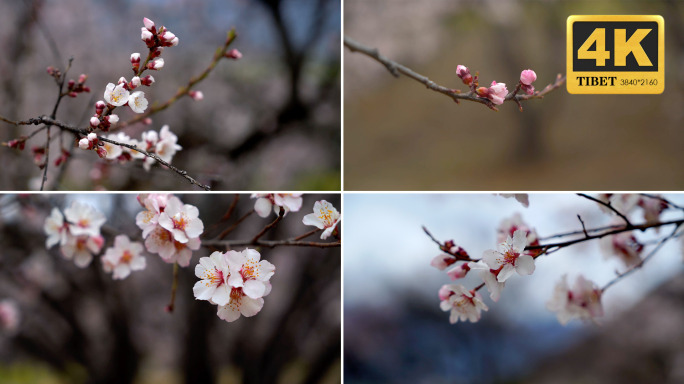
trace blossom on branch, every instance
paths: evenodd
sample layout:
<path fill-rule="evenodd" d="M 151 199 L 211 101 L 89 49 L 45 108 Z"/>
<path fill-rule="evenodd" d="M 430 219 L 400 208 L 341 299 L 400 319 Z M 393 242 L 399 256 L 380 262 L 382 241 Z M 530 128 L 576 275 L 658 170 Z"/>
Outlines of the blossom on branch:
<path fill-rule="evenodd" d="M 226 257 L 231 273 L 227 280 L 230 286 L 236 288 L 242 288 L 243 292 L 252 299 L 263 297 L 267 289 L 268 282 L 275 272 L 275 266 L 266 260 L 260 260 L 260 254 L 255 250 L 249 248 L 240 252 L 230 251 L 226 252 Z"/>
<path fill-rule="evenodd" d="M 630 231 L 603 237 L 600 241 L 600 246 L 605 258 L 616 257 L 620 259 L 627 267 L 633 266 L 642 261 L 640 256 L 644 247 L 636 238 L 633 233 Z"/>
<path fill-rule="evenodd" d="M 325 200 L 316 201 L 313 208 L 313 213 L 305 215 L 303 219 L 303 224 L 308 225 L 315 226 L 320 229 L 325 229 L 321 235 L 320 239 L 327 239 L 335 229 L 340 220 L 340 214 L 334 206 Z"/>
<path fill-rule="evenodd" d="M 444 311 L 451 311 L 450 316 L 450 323 L 453 324 L 459 321 L 463 321 L 467 320 L 474 323 L 480 319 L 482 310 L 487 311 L 488 307 L 484 303 L 478 293 L 474 291 L 469 291 L 461 285 L 448 284 L 443 286 L 440 290 L 439 295 L 441 300 L 440 307 Z"/>
<path fill-rule="evenodd" d="M 124 83 L 116 85 L 112 83 L 108 83 L 104 94 L 104 98 L 107 103 L 113 106 L 122 106 L 126 104 L 129 100 L 130 95 L 128 90 L 125 87 Z"/>
<path fill-rule="evenodd" d="M 141 254 L 143 247 L 141 243 L 137 242 L 131 242 L 129 238 L 125 235 L 117 235 L 114 241 L 114 246 L 107 249 L 102 257 L 103 268 L 106 273 L 113 273 L 113 279 L 124 279 L 129 276 L 132 271 L 145 269 L 146 265 L 146 260 Z"/>
<path fill-rule="evenodd" d="M 132 110 L 136 113 L 143 113 L 146 109 L 148 105 L 148 102 L 144 95 L 144 92 L 140 91 L 136 91 L 130 95 L 128 100 L 128 104 Z"/>
<path fill-rule="evenodd" d="M 65 217 L 69 224 L 70 233 L 75 236 L 83 235 L 90 236 L 100 236 L 100 228 L 106 220 L 105 216 L 100 212 L 96 210 L 91 206 L 74 201 L 69 208 L 64 210 Z"/>
<path fill-rule="evenodd" d="M 483 254 L 482 260 L 493 270 L 498 271 L 497 278 L 498 282 L 505 282 L 515 272 L 521 275 L 529 275 L 533 273 L 535 268 L 534 259 L 532 256 L 523 254 L 527 241 L 527 237 L 525 232 L 521 230 L 517 230 L 512 238 L 509 236 L 505 242 L 499 244 L 498 250 L 486 250 Z"/>
<path fill-rule="evenodd" d="M 230 274 L 228 263 L 224 254 L 217 251 L 212 253 L 209 257 L 201 257 L 195 268 L 195 275 L 202 280 L 195 283 L 193 288 L 193 292 L 197 300 L 210 300 L 219 305 L 226 305 L 230 300 L 231 289 L 228 284 L 227 280 Z"/>
<path fill-rule="evenodd" d="M 603 315 L 603 310 L 601 302 L 601 290 L 591 281 L 585 279 L 581 274 L 577 278 L 574 287 L 570 289 L 567 282 L 567 275 L 563 275 L 562 279 L 556 284 L 552 299 L 547 303 L 547 307 L 550 311 L 557 312 L 557 318 L 562 325 L 566 325 L 572 319 L 592 320 Z"/>
<path fill-rule="evenodd" d="M 497 278 L 496 271 L 491 269 L 486 263 L 481 260 L 476 262 L 471 262 L 467 264 L 470 269 L 474 270 L 478 270 L 480 278 L 484 281 L 485 285 L 490 293 L 490 297 L 495 303 L 499 300 L 501 292 L 505 286 L 505 282 L 500 282 Z"/>
<path fill-rule="evenodd" d="M 181 243 L 187 243 L 190 238 L 195 238 L 200 236 L 205 228 L 202 221 L 199 217 L 199 210 L 195 206 L 188 204 L 184 204 L 176 197 L 171 197 L 168 202 L 164 210 L 160 215 L 158 221 L 160 226 L 172 233 L 175 240 Z"/>
<path fill-rule="evenodd" d="M 532 69 L 522 70 L 520 77 L 520 83 L 521 89 L 529 95 L 533 95 L 535 90 L 532 84 L 537 78 L 536 74 Z"/>
<path fill-rule="evenodd" d="M 462 65 L 458 65 L 456 71 L 457 76 L 463 81 L 463 83 L 469 86 L 471 85 L 473 81 L 473 77 L 471 75 L 469 70 L 466 66 Z"/>
<path fill-rule="evenodd" d="M 252 194 L 251 198 L 256 198 L 254 209 L 259 216 L 263 218 L 270 216 L 271 208 L 278 216 L 281 208 L 285 210 L 285 214 L 290 211 L 297 212 L 301 208 L 302 202 L 301 194 Z"/>

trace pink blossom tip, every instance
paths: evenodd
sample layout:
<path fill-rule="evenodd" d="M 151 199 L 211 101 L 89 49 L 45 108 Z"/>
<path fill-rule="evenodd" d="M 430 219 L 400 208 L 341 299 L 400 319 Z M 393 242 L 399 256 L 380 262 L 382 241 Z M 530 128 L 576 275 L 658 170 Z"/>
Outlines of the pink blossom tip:
<path fill-rule="evenodd" d="M 536 81 L 537 77 L 536 73 L 532 70 L 531 69 L 527 69 L 522 71 L 520 77 L 520 82 L 525 85 L 530 85 L 535 81 Z"/>

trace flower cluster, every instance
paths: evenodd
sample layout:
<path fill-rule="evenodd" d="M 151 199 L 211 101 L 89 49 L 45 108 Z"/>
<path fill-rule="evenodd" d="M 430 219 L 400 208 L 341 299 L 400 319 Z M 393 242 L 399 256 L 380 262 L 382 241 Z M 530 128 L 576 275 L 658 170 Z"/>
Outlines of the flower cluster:
<path fill-rule="evenodd" d="M 141 254 L 143 248 L 141 243 L 137 242 L 131 242 L 129 238 L 125 235 L 117 235 L 114 241 L 114 246 L 107 249 L 102 258 L 103 270 L 108 273 L 113 273 L 113 279 L 123 279 L 129 276 L 132 271 L 145 269 L 146 265 L 146 260 Z"/>
<path fill-rule="evenodd" d="M 323 230 L 320 239 L 327 239 L 336 229 L 337 225 L 341 219 L 341 215 L 333 205 L 323 199 L 322 201 L 316 201 L 314 205 L 313 213 L 305 215 L 302 222 L 306 225 L 311 225 Z"/>
<path fill-rule="evenodd" d="M 263 308 L 264 298 L 271 292 L 271 285 L 269 281 L 275 271 L 275 266 L 265 260 L 260 260 L 261 255 L 255 250 L 247 248 L 240 252 L 234 251 L 229 251 L 225 253 L 214 252 L 208 257 L 201 257 L 195 268 L 195 275 L 202 280 L 196 283 L 192 289 L 197 300 L 206 300 L 218 306 L 217 316 L 228 322 L 236 321 L 240 316 L 250 317 L 255 315 Z"/>
<path fill-rule="evenodd" d="M 75 98 L 80 93 L 84 92 L 89 93 L 91 89 L 87 86 L 84 85 L 87 79 L 87 74 L 81 74 L 77 81 L 70 79 L 67 84 L 67 93 L 69 97 Z"/>
<path fill-rule="evenodd" d="M 298 212 L 302 205 L 302 199 L 301 194 L 275 194 L 271 193 L 269 194 L 252 194 L 251 198 L 256 198 L 254 209 L 260 217 L 265 218 L 270 215 L 271 209 L 277 215 L 279 215 L 281 208 L 284 209 L 286 215 L 289 211 Z"/>
<path fill-rule="evenodd" d="M 173 132 L 171 132 L 168 125 L 163 125 L 158 134 L 155 130 L 150 130 L 142 133 L 140 140 L 136 140 L 121 132 L 108 135 L 107 139 L 139 148 L 151 154 L 155 154 L 168 163 L 171 163 L 177 151 L 182 150 L 181 146 L 177 144 L 178 138 Z M 143 160 L 143 168 L 148 172 L 156 160 L 130 148 L 114 144 L 104 141 L 105 159 L 112 160 L 122 163 L 138 159 Z"/>
<path fill-rule="evenodd" d="M 100 229 L 106 220 L 103 214 L 90 206 L 74 201 L 69 208 L 65 209 L 63 214 L 58 208 L 54 208 L 44 224 L 44 230 L 47 235 L 46 248 L 59 244 L 61 253 L 65 259 L 73 260 L 78 267 L 85 268 L 91 263 L 93 256 L 99 253 L 104 243 L 104 239 L 100 234 Z"/>
<path fill-rule="evenodd" d="M 481 311 L 487 311 L 488 307 L 484 303 L 481 297 L 476 291 L 472 290 L 468 291 L 461 285 L 448 284 L 443 286 L 439 291 L 440 307 L 443 311 L 451 311 L 450 316 L 450 323 L 453 324 L 459 321 L 469 320 L 471 322 L 477 322 L 481 316 Z"/>
<path fill-rule="evenodd" d="M 142 231 L 142 236 L 145 240 L 144 244 L 148 252 L 158 254 L 166 263 L 177 263 L 183 267 L 188 266 L 192 255 L 192 251 L 199 249 L 201 242 L 199 237 L 204 230 L 204 225 L 199 216 L 199 210 L 195 206 L 188 204 L 183 204 L 180 199 L 172 195 L 162 194 L 142 194 L 138 196 L 139 203 L 145 210 L 138 213 L 136 217 L 136 223 Z"/>
<path fill-rule="evenodd" d="M 601 302 L 601 290 L 597 288 L 596 284 L 580 275 L 577 277 L 574 288 L 570 289 L 567 282 L 567 277 L 565 274 L 555 287 L 552 299 L 547 303 L 547 307 L 550 311 L 557 312 L 558 321 L 565 326 L 572 319 L 592 320 L 603 315 L 603 310 Z"/>
<path fill-rule="evenodd" d="M 131 53 L 130 60 L 134 75 L 129 82 L 125 77 L 120 77 L 117 84 L 109 83 L 106 87 L 103 100 L 95 102 L 95 113 L 90 120 L 91 130 L 98 129 L 109 132 L 110 127 L 119 121 L 118 115 L 111 113 L 118 107 L 128 105 L 134 113 L 144 113 L 149 104 L 144 92 L 136 89 L 142 86 L 150 86 L 156 81 L 152 75 L 142 76 L 144 70 L 160 70 L 164 65 L 164 60 L 160 57 L 165 47 L 176 46 L 179 38 L 163 26 L 157 28 L 152 20 L 144 17 L 141 38 L 149 49 L 147 59 L 141 64 L 141 53 Z M 144 133 L 141 141 L 134 140 L 122 133 L 107 136 L 109 140 L 138 147 L 150 153 L 157 154 L 163 161 L 170 162 L 176 151 L 182 149 L 177 143 L 177 138 L 165 124 L 159 133 L 151 131 Z M 148 171 L 155 160 L 141 153 L 122 146 L 110 143 L 98 143 L 96 135 L 93 139 L 92 133 L 79 141 L 79 147 L 88 150 L 95 150 L 101 158 L 106 158 L 111 160 L 126 161 L 133 159 L 144 159 L 143 167 Z M 200 92 L 195 92 L 192 97 L 197 100 L 204 96 Z"/>
<path fill-rule="evenodd" d="M 499 105 L 503 104 L 509 92 L 505 83 L 499 83 L 493 80 L 489 87 L 479 87 L 478 75 L 472 76 L 469 69 L 463 65 L 458 65 L 456 71 L 457 76 L 471 89 L 471 91 L 479 97 L 487 99 L 494 105 Z M 536 73 L 532 70 L 528 69 L 521 72 L 519 83 L 513 93 L 513 97 L 521 89 L 529 95 L 535 95 L 534 87 L 532 84 L 537 78 Z"/>

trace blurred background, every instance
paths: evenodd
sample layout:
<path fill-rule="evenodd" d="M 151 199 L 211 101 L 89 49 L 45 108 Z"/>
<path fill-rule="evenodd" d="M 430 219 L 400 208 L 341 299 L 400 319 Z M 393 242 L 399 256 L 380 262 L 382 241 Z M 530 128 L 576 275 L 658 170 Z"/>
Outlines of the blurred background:
<path fill-rule="evenodd" d="M 473 257 L 479 257 L 486 249 L 496 249 L 496 231 L 501 222 L 519 212 L 526 223 L 544 237 L 582 229 L 576 215 L 581 216 L 588 229 L 610 224 L 611 215 L 602 212 L 596 203 L 571 194 L 530 194 L 530 208 L 524 208 L 514 200 L 486 194 L 346 194 L 344 200 L 345 212 L 344 289 L 344 379 L 350 383 L 679 383 L 684 382 L 684 305 L 684 274 L 681 238 L 669 242 L 642 268 L 611 286 L 603 295 L 604 317 L 598 319 L 599 325 L 587 324 L 575 320 L 563 327 L 546 307 L 555 285 L 564 273 L 572 284 L 579 273 L 602 287 L 626 267 L 615 258 L 604 259 L 597 241 L 585 242 L 537 259 L 535 272 L 530 276 L 515 275 L 507 281 L 499 302 L 493 303 L 486 290 L 480 291 L 489 309 L 477 323 L 449 323 L 449 313 L 440 311 L 438 291 L 442 285 L 452 283 L 446 273 L 430 266 L 430 260 L 441 252 L 420 228 L 424 224 L 440 242 L 452 239 Z M 460 284 L 472 289 L 482 281 L 470 273 Z M 682 219 L 681 211 L 665 210 L 660 220 Z M 635 234 L 642 243 L 656 238 L 654 230 Z M 664 196 L 676 204 L 684 204 L 684 194 Z M 635 223 L 644 222 L 638 210 L 630 219 Z M 661 229 L 660 236 L 667 235 L 673 230 L 672 226 Z"/>
<path fill-rule="evenodd" d="M 135 215 L 142 210 L 133 194 L 52 195 L 3 195 L 0 199 L 0 301 L 11 299 L 18 303 L 21 321 L 15 333 L 0 326 L 0 382 L 5 383 L 308 383 L 340 383 L 341 319 L 340 248 L 283 247 L 259 250 L 263 258 L 276 266 L 277 271 L 271 279 L 273 290 L 265 299 L 264 307 L 256 316 L 229 323 L 217 318 L 215 305 L 194 299 L 192 288 L 197 280 L 193 270 L 199 259 L 216 250 L 203 247 L 194 252 L 189 266 L 180 270 L 174 313 L 164 311 L 170 299 L 173 266 L 146 252 L 146 270 L 135 271 L 125 280 L 112 280 L 111 275 L 103 273 L 98 256 L 86 269 L 77 268 L 72 260 L 64 260 L 57 247 L 46 251 L 43 224 L 52 207 L 67 208 L 74 200 L 91 205 L 105 214 L 107 220 L 102 231 L 107 249 L 117 234 L 125 234 L 135 241 L 141 241 L 141 231 L 135 224 Z M 229 221 L 220 221 L 234 200 L 234 195 L 176 195 L 185 203 L 198 206 L 205 228 L 204 238 L 212 239 L 252 209 L 255 201 L 242 194 Z M 302 225 L 303 215 L 310 213 L 315 200 L 326 199 L 339 208 L 340 195 L 306 195 L 300 212 L 291 212 L 261 239 L 282 240 L 300 235 L 312 228 Z M 276 216 L 265 219 L 251 214 L 226 240 L 250 239 Z M 321 242 L 316 235 L 306 239 Z"/>
<path fill-rule="evenodd" d="M 340 190 L 340 0 L 177 0 L 167 1 L 145 0 L 84 1 L 14 0 L 0 3 L 0 43 L 6 53 L 0 57 L 0 115 L 16 121 L 51 113 L 56 98 L 57 88 L 45 70 L 50 65 L 63 69 L 69 57 L 75 58 L 68 77 L 77 79 L 80 73 L 87 73 L 91 93 L 63 100 L 56 118 L 84 128 L 94 112 L 94 103 L 102 98 L 106 84 L 131 75 L 129 56 L 134 52 L 146 53 L 146 48 L 140 37 L 143 16 L 152 19 L 159 26 L 163 24 L 179 37 L 180 45 L 164 50 L 165 68 L 152 74 L 157 82 L 144 90 L 150 103 L 167 101 L 182 86 L 208 66 L 216 49 L 223 45 L 228 30 L 235 26 L 238 36 L 231 47 L 243 52 L 241 61 L 222 60 L 208 78 L 193 88 L 205 93 L 202 101 L 183 98 L 170 108 L 154 116 L 152 124 L 126 127 L 123 132 L 137 139 L 146 130 L 158 130 L 167 123 L 183 148 L 171 162 L 203 183 L 224 190 Z M 106 165 L 92 152 L 73 150 L 73 159 L 65 170 L 50 165 L 47 184 L 50 189 L 75 190 L 105 189 L 114 190 L 187 190 L 195 188 L 173 173 L 155 166 L 149 174 L 142 169 L 140 162 Z M 45 145 L 44 133 L 29 141 L 23 152 L 6 148 L 0 149 L 0 162 L 6 166 L 0 178 L 0 189 L 11 190 L 37 189 L 42 172 L 33 164 L 30 147 Z M 15 127 L 2 123 L 0 141 L 9 141 L 38 127 Z M 135 115 L 127 108 L 118 114 L 123 122 Z M 58 143 L 54 143 L 50 153 L 59 153 Z M 73 139 L 65 135 L 66 146 Z"/>
<path fill-rule="evenodd" d="M 488 85 L 493 80 L 516 85 L 522 69 L 533 68 L 537 74 L 536 88 L 541 89 L 566 71 L 566 18 L 574 14 L 661 14 L 665 20 L 665 92 L 661 95 L 569 95 L 563 86 L 543 99 L 524 102 L 521 114 L 515 104 L 504 104 L 497 113 L 477 103 L 463 102 L 459 105 L 443 95 L 426 89 L 423 85 L 406 77 L 393 78 L 385 67 L 364 55 L 344 49 L 345 190 L 681 190 L 684 186 L 682 169 L 684 136 L 684 71 L 684 1 L 562 1 L 430 0 L 418 2 L 409 0 L 349 0 L 345 3 L 344 31 L 345 35 L 426 76 L 440 85 L 466 90 L 454 72 L 458 64 L 467 65 L 473 73 L 479 71 L 481 85 Z"/>

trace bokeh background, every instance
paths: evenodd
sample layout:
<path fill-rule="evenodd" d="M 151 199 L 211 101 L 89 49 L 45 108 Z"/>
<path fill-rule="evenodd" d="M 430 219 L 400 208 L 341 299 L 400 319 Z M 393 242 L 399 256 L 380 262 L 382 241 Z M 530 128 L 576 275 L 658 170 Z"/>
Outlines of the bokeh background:
<path fill-rule="evenodd" d="M 0 58 L 0 115 L 16 120 L 50 114 L 56 98 L 56 86 L 44 70 L 50 65 L 63 69 L 69 57 L 75 58 L 69 76 L 76 79 L 80 73 L 87 73 L 91 93 L 63 100 L 56 118 L 84 128 L 94 111 L 94 101 L 101 100 L 106 84 L 131 75 L 129 57 L 132 52 L 147 52 L 139 34 L 143 17 L 149 17 L 158 25 L 165 25 L 179 37 L 180 45 L 164 50 L 165 67 L 153 74 L 156 84 L 144 90 L 150 103 L 165 101 L 209 64 L 216 49 L 222 45 L 230 28 L 235 26 L 238 36 L 232 47 L 244 53 L 240 61 L 223 60 L 207 79 L 194 88 L 204 93 L 204 100 L 182 99 L 170 108 L 154 116 L 152 124 L 126 127 L 122 132 L 139 139 L 142 132 L 168 125 L 184 149 L 174 157 L 172 164 L 187 171 L 201 182 L 223 190 L 340 190 L 340 33 L 341 11 L 339 0 L 171 0 L 95 0 L 87 1 L 15 0 L 0 3 L 0 45 L 5 53 Z M 74 159 L 65 170 L 50 166 L 48 189 L 75 190 L 105 189 L 114 190 L 187 190 L 195 188 L 173 173 L 156 167 L 148 174 L 138 163 L 104 166 L 94 152 L 74 150 Z M 0 151 L 0 161 L 5 166 L 0 179 L 0 190 L 38 189 L 40 170 L 33 163 L 30 147 L 44 146 L 45 134 L 40 134 L 21 152 L 5 148 Z M 0 141 L 8 141 L 37 128 L 18 128 L 1 123 Z M 134 114 L 127 107 L 119 112 L 122 122 L 132 118 Z M 50 152 L 59 153 L 56 142 Z M 64 137 L 67 144 L 72 140 L 70 135 Z"/>
<path fill-rule="evenodd" d="M 385 67 L 364 55 L 344 49 L 345 190 L 681 190 L 684 186 L 682 169 L 684 136 L 684 74 L 681 70 L 684 59 L 684 3 L 680 1 L 604 1 L 516 0 L 508 1 L 430 0 L 417 2 L 409 0 L 347 0 L 344 6 L 344 31 L 345 35 L 426 76 L 440 85 L 466 90 L 454 72 L 458 64 L 467 65 L 473 73 L 479 71 L 482 85 L 495 81 L 516 84 L 522 69 L 533 68 L 539 77 L 535 84 L 539 90 L 566 70 L 566 18 L 575 14 L 661 14 L 665 20 L 665 92 L 661 95 L 569 95 L 564 86 L 542 99 L 523 103 L 524 112 L 520 113 L 514 103 L 502 105 L 498 114 L 478 103 L 462 102 L 459 106 L 443 95 L 426 89 L 423 85 L 406 77 L 393 78 Z"/>
<path fill-rule="evenodd" d="M 670 241 L 641 269 L 610 287 L 603 296 L 605 316 L 598 319 L 599 325 L 585 324 L 576 320 L 563 327 L 545 307 L 560 276 L 567 274 L 571 283 L 579 273 L 603 286 L 625 268 L 616 258 L 604 259 L 597 241 L 586 242 L 537 259 L 535 272 L 530 276 L 515 275 L 507 281 L 499 302 L 493 303 L 484 289 L 482 295 L 489 309 L 477 323 L 449 324 L 449 313 L 440 311 L 438 289 L 451 282 L 446 273 L 430 266 L 430 260 L 441 252 L 420 228 L 424 224 L 440 242 L 452 239 L 476 258 L 488 249 L 496 249 L 496 231 L 501 221 L 517 213 L 543 237 L 582 229 L 577 214 L 590 229 L 610 224 L 611 216 L 601 211 L 596 203 L 572 194 L 530 194 L 530 208 L 524 208 L 514 200 L 487 194 L 345 194 L 344 305 L 344 378 L 347 383 L 678 383 L 684 380 L 682 361 L 684 354 L 684 274 L 681 237 Z M 481 281 L 476 274 L 458 282 L 469 288 L 477 286 Z M 665 210 L 661 220 L 682 218 L 682 211 Z M 640 241 L 647 242 L 656 236 L 653 230 L 635 234 Z M 676 204 L 684 204 L 684 194 L 665 196 Z M 638 210 L 631 218 L 634 223 L 644 222 Z M 663 226 L 660 236 L 668 235 L 674 228 Z"/>
<path fill-rule="evenodd" d="M 57 246 L 46 251 L 43 223 L 53 206 L 64 209 L 74 200 L 92 205 L 105 214 L 107 220 L 102 231 L 108 248 L 117 234 L 126 233 L 132 240 L 141 241 L 141 231 L 135 224 L 135 215 L 142 210 L 133 194 L 51 195 L 0 195 L 0 300 L 13 299 L 18 303 L 21 315 L 18 333 L 8 334 L 0 326 L 0 382 L 16 384 L 29 383 L 331 383 L 340 382 L 341 326 L 341 253 L 339 248 L 285 247 L 259 250 L 263 258 L 276 265 L 276 273 L 271 279 L 273 290 L 265 299 L 264 307 L 256 316 L 229 323 L 217 318 L 215 305 L 194 299 L 192 288 L 197 280 L 193 270 L 199 259 L 218 249 L 201 248 L 194 253 L 189 267 L 180 269 L 174 313 L 164 311 L 170 300 L 173 268 L 156 255 L 146 253 L 147 269 L 133 272 L 127 279 L 115 281 L 103 271 L 98 257 L 85 269 L 77 268 L 73 262 L 62 257 Z M 234 200 L 234 195 L 193 194 L 179 196 L 183 202 L 197 206 L 205 227 L 204 239 L 212 239 L 252 209 L 255 201 L 241 194 L 234 212 L 226 222 L 221 220 Z M 302 224 L 303 215 L 310 213 L 315 200 L 326 199 L 339 208 L 340 195 L 305 195 L 300 212 L 291 212 L 261 239 L 282 240 L 300 235 L 312 229 Z M 253 214 L 228 235 L 227 240 L 250 239 L 276 216 L 263 219 Z M 305 240 L 320 241 L 317 235 Z"/>

